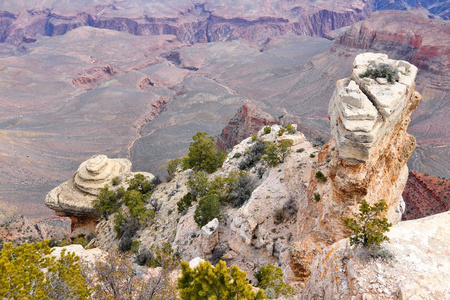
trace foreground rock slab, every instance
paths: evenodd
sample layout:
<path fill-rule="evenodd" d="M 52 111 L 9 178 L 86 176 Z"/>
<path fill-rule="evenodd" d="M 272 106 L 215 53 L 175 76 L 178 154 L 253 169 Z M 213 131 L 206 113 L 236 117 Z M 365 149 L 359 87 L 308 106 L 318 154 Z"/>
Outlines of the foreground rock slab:
<path fill-rule="evenodd" d="M 450 299 L 450 263 L 449 259 L 450 239 L 448 228 L 450 228 L 450 211 L 421 219 L 402 222 L 393 227 L 389 233 L 390 243 L 383 244 L 383 250 L 379 252 L 382 257 L 376 258 L 371 258 L 361 249 L 356 250 L 349 246 L 349 239 L 342 240 L 323 250 L 313 261 L 311 277 L 305 288 L 301 299 Z"/>

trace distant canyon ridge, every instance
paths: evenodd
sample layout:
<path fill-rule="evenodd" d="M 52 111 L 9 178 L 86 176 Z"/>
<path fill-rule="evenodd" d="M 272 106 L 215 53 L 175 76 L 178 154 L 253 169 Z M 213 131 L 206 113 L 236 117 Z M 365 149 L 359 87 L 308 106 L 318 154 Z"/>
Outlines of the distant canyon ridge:
<path fill-rule="evenodd" d="M 167 160 L 184 155 L 194 134 L 203 130 L 216 137 L 244 102 L 253 103 L 276 119 L 287 118 L 300 124 L 300 128 L 310 140 L 325 141 L 329 139 L 328 103 L 337 80 L 349 76 L 353 59 L 359 53 L 368 51 L 388 53 L 391 58 L 407 60 L 419 67 L 416 89 L 423 94 L 423 101 L 413 114 L 409 132 L 417 138 L 418 146 L 409 163 L 410 169 L 436 176 L 450 177 L 450 109 L 448 101 L 450 90 L 450 4 L 446 1 L 380 1 L 366 0 L 344 1 L 266 1 L 263 5 L 249 1 L 154 1 L 144 4 L 137 1 L 72 1 L 43 0 L 35 7 L 27 1 L 7 1 L 0 3 L 0 162 L 0 214 L 3 207 L 17 206 L 19 212 L 34 217 L 52 214 L 42 203 L 46 193 L 72 175 L 80 163 L 95 154 L 105 154 L 109 157 L 129 157 L 133 163 L 133 169 L 163 174 Z"/>

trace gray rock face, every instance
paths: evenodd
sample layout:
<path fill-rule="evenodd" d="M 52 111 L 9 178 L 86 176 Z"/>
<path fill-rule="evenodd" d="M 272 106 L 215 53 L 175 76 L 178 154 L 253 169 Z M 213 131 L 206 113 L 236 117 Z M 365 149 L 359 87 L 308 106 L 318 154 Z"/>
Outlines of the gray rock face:
<path fill-rule="evenodd" d="M 357 56 L 354 61 L 352 74 L 350 78 L 343 79 L 338 81 L 333 95 L 329 105 L 329 112 L 332 134 L 339 152 L 339 156 L 350 164 L 355 164 L 368 161 L 377 147 L 397 122 L 401 113 L 408 104 L 414 89 L 414 82 L 418 68 L 405 61 L 390 60 L 386 54 L 366 53 Z M 399 78 L 397 82 L 389 83 L 386 78 L 359 78 L 368 69 L 383 64 L 387 64 L 398 70 Z"/>

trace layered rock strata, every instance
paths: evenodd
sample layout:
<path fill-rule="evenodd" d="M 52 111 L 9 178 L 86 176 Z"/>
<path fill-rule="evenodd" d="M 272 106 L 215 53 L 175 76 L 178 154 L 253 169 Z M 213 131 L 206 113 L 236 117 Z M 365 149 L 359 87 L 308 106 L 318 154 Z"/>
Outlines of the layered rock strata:
<path fill-rule="evenodd" d="M 324 146 L 318 157 L 318 163 L 312 172 L 308 191 L 307 208 L 299 213 L 300 234 L 291 258 L 291 266 L 300 281 L 305 281 L 309 277 L 312 258 L 323 248 L 349 235 L 343 221 L 357 212 L 361 201 L 365 198 L 371 205 L 384 198 L 389 207 L 386 217 L 394 224 L 400 221 L 404 208 L 404 202 L 401 195 L 407 181 L 408 171 L 406 164 L 416 145 L 415 138 L 406 133 L 412 111 L 416 108 L 422 96 L 414 91 L 414 80 L 417 69 L 407 62 L 390 60 L 385 54 L 366 53 L 357 56 L 354 62 L 353 72 L 350 78 L 339 80 L 329 106 L 329 111 L 332 133 L 332 140 Z M 391 84 L 380 78 L 360 78 L 359 75 L 369 68 L 382 64 L 387 64 L 399 70 L 399 80 Z M 325 174 L 326 180 L 319 180 L 316 175 L 319 171 Z"/>
<path fill-rule="evenodd" d="M 95 155 L 81 164 L 71 179 L 68 180 L 52 190 L 46 195 L 45 202 L 46 206 L 55 211 L 57 215 L 70 217 L 72 222 L 72 234 L 77 233 L 89 234 L 95 232 L 95 222 L 98 218 L 97 213 L 93 205 L 93 200 L 97 198 L 101 189 L 105 186 L 112 186 L 112 182 L 114 178 L 118 177 L 122 179 L 122 185 L 126 184 L 126 178 L 134 176 L 131 170 L 131 162 L 127 159 L 111 159 L 104 155 Z M 149 173 L 143 173 L 150 181 L 155 177 Z"/>
<path fill-rule="evenodd" d="M 238 111 L 236 114 L 223 129 L 221 135 L 216 140 L 216 144 L 218 148 L 225 151 L 231 149 L 232 147 L 259 130 L 264 126 L 278 124 L 277 120 L 269 114 L 262 111 L 260 108 L 253 104 L 249 103 L 245 103 Z"/>
<path fill-rule="evenodd" d="M 131 162 L 126 159 L 110 159 L 104 155 L 95 155 L 80 165 L 74 176 L 48 193 L 45 199 L 45 203 L 50 209 L 54 210 L 57 214 L 70 215 L 96 215 L 92 202 L 98 195 L 104 186 L 111 183 L 114 177 L 128 175 L 131 171 Z"/>

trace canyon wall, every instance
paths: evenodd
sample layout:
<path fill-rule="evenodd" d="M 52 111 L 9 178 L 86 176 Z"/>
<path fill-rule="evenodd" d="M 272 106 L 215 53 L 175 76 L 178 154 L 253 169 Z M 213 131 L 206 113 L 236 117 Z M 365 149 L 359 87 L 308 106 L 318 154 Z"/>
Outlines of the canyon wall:
<path fill-rule="evenodd" d="M 149 4 L 142 4 L 132 0 L 118 2 L 108 1 L 101 5 L 89 5 L 83 8 L 75 1 L 68 1 L 65 8 L 57 3 L 45 3 L 39 8 L 29 6 L 24 2 L 12 7 L 6 3 L 0 6 L 0 42 L 18 45 L 34 42 L 36 35 L 54 36 L 63 34 L 78 27 L 85 26 L 122 31 L 135 35 L 156 35 L 171 34 L 176 36 L 179 41 L 187 43 L 222 42 L 243 39 L 253 42 L 262 42 L 271 37 L 288 34 L 318 36 L 324 36 L 332 30 L 353 24 L 367 17 L 372 8 L 372 2 L 364 0 L 342 1 L 332 2 L 322 1 L 321 5 L 313 6 L 300 2 L 276 1 L 263 5 L 226 1 L 222 4 L 211 1 L 201 1 L 194 4 L 182 3 L 173 4 L 169 11 L 163 1 Z"/>

